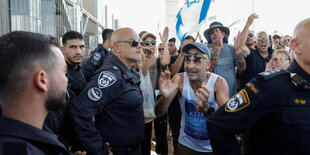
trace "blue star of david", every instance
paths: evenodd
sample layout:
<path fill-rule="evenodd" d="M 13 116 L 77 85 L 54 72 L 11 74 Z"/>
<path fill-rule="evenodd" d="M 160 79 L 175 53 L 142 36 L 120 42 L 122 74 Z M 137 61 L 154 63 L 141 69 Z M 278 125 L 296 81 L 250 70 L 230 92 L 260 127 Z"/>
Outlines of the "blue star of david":
<path fill-rule="evenodd" d="M 184 4 L 187 4 L 187 8 L 189 8 L 192 4 L 197 3 L 199 3 L 199 0 L 186 0 L 186 3 Z"/>

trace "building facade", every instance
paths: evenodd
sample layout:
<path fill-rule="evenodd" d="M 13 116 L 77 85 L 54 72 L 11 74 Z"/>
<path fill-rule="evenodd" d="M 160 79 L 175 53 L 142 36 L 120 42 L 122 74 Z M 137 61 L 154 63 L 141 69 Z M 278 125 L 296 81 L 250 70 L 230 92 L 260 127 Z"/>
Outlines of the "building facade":
<path fill-rule="evenodd" d="M 107 8 L 109 7 L 101 0 L 0 0 L 0 36 L 9 32 L 18 30 L 35 32 L 55 36 L 61 40 L 62 35 L 68 31 L 73 30 L 80 32 L 84 35 L 86 48 L 87 50 L 95 48 L 102 40 L 101 35 L 102 30 L 106 27 L 109 22 L 107 20 L 108 16 Z M 117 18 L 110 23 L 118 22 Z M 113 28 L 117 28 L 115 25 Z"/>

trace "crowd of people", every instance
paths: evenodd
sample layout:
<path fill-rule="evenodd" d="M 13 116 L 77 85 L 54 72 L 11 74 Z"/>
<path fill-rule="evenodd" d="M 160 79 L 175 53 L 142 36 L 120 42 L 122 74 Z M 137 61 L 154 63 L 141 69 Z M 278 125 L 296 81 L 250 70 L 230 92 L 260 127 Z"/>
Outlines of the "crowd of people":
<path fill-rule="evenodd" d="M 191 34 L 185 37 L 178 49 L 175 38 L 169 38 L 169 30 L 167 26 L 157 39 L 156 35 L 143 30 L 138 34 L 132 28 L 104 29 L 102 33 L 102 43 L 90 53 L 90 58 L 85 58 L 85 42 L 82 34 L 75 31 L 69 31 L 62 35 L 62 46 L 56 37 L 31 32 L 19 31 L 11 32 L 0 37 L 0 64 L 2 68 L 0 75 L 0 103 L 1 107 L 0 126 L 0 154 L 43 154 L 112 155 L 151 155 L 152 130 L 155 130 L 156 154 L 168 155 L 167 132 L 172 134 L 174 155 L 224 154 L 310 154 L 310 124 L 308 120 L 310 105 L 310 19 L 305 19 L 296 25 L 293 36 L 268 35 L 264 30 L 255 34 L 249 28 L 259 16 L 251 13 L 244 27 L 234 40 L 234 46 L 227 43 L 231 31 L 220 22 L 213 22 L 203 34 L 207 42 L 197 41 Z"/>

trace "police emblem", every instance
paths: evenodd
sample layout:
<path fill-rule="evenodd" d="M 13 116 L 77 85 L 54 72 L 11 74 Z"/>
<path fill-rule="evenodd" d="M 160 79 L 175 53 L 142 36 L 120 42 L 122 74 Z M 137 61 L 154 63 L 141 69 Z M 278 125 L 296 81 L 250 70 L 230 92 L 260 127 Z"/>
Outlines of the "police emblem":
<path fill-rule="evenodd" d="M 226 103 L 225 107 L 225 111 L 228 112 L 235 112 L 240 110 L 243 109 L 249 105 L 250 105 L 250 101 L 247 93 L 246 90 L 242 89 L 241 91 L 236 94 Z"/>
<path fill-rule="evenodd" d="M 98 78 L 98 84 L 99 88 L 106 88 L 110 86 L 116 82 L 117 80 L 115 76 L 111 72 L 107 71 L 102 71 L 104 72 L 101 72 Z"/>
<path fill-rule="evenodd" d="M 93 53 L 94 57 L 93 57 L 95 61 L 99 61 L 101 57 L 102 56 L 98 53 Z"/>
<path fill-rule="evenodd" d="M 93 101 L 99 101 L 102 97 L 102 92 L 99 88 L 95 87 L 93 87 L 89 89 L 88 92 L 88 98 Z"/>

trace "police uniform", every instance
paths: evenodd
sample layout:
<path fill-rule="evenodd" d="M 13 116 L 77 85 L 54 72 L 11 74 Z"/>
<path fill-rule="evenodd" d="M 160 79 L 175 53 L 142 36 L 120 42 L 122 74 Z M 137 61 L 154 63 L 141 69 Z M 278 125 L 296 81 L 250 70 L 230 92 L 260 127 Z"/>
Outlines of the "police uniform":
<path fill-rule="evenodd" d="M 67 73 L 66 75 L 68 79 L 68 89 L 73 91 L 74 92 L 74 96 L 79 94 L 84 88 L 86 85 L 86 81 L 84 76 L 83 69 L 78 64 L 77 68 L 74 66 L 68 63 L 67 64 Z"/>
<path fill-rule="evenodd" d="M 109 141 L 113 154 L 123 154 L 136 155 L 140 154 L 140 148 L 139 144 L 142 140 L 144 135 L 143 97 L 139 86 L 140 82 L 138 73 L 132 69 L 129 70 L 117 57 L 111 54 L 109 59 L 106 60 L 103 67 L 98 70 L 96 74 L 80 95 L 73 99 L 73 107 L 71 111 L 73 119 L 74 126 L 83 149 L 87 151 L 87 154 L 103 154 L 107 153 L 107 146 L 104 144 Z M 92 116 L 94 116 L 94 122 Z"/>
<path fill-rule="evenodd" d="M 58 141 L 56 136 L 50 132 L 47 128 L 43 128 L 43 130 L 37 128 L 19 121 L 6 117 L 0 116 L 0 155 L 68 155 L 70 154 L 60 142 Z"/>
<path fill-rule="evenodd" d="M 102 65 L 104 60 L 109 53 L 110 53 L 102 44 L 98 44 L 98 46 L 94 51 L 92 55 L 87 62 L 83 67 L 85 72 L 85 79 L 88 81 L 90 81 L 92 77 L 93 77 L 96 70 Z"/>
<path fill-rule="evenodd" d="M 236 94 L 223 106 L 210 117 L 207 123 L 207 128 L 210 138 L 213 150 L 215 154 L 240 154 L 240 148 L 234 135 L 246 130 L 249 134 L 247 149 L 249 154 L 310 154 L 310 92 L 309 87 L 310 75 L 305 72 L 294 60 L 287 70 L 272 70 L 261 73 L 257 76 L 253 80 L 246 84 L 245 88 Z M 298 80 L 294 79 L 295 75 L 302 77 Z"/>

